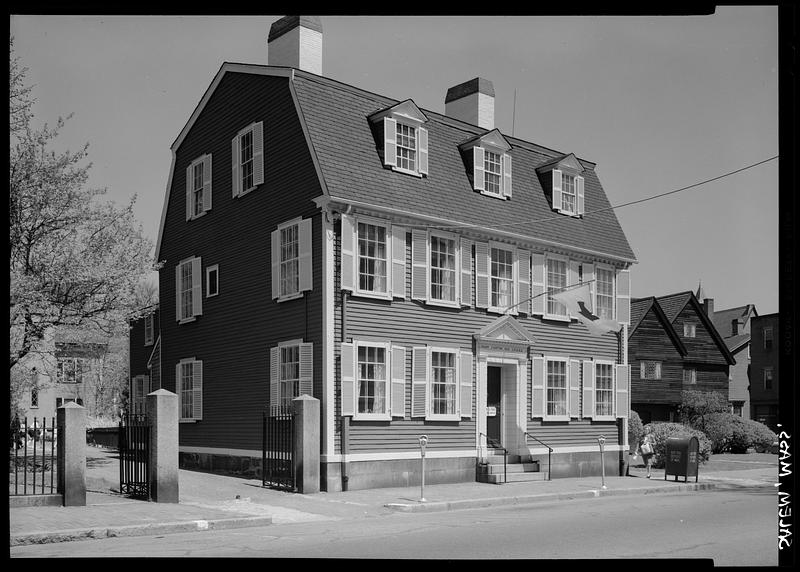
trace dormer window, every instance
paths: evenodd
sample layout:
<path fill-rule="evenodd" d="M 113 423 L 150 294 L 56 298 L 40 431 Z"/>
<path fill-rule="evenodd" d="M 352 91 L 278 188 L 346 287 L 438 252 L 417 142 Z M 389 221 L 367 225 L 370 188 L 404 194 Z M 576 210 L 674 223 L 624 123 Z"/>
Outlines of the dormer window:
<path fill-rule="evenodd" d="M 501 194 L 502 186 L 501 188 L 502 175 L 501 166 L 502 156 L 501 154 L 486 150 L 484 153 L 484 183 L 486 192 L 493 194 Z"/>
<path fill-rule="evenodd" d="M 473 190 L 501 199 L 510 199 L 512 195 L 512 162 L 510 152 L 511 146 L 499 131 L 495 129 L 480 136 L 472 138 L 459 146 L 472 181 Z"/>
<path fill-rule="evenodd" d="M 577 217 L 582 217 L 585 211 L 584 204 L 584 179 L 581 173 L 585 170 L 573 153 L 561 157 L 537 168 L 543 187 L 550 197 L 552 209 L 562 214 Z"/>
<path fill-rule="evenodd" d="M 428 174 L 428 130 L 422 125 L 427 122 L 427 118 L 410 99 L 372 115 L 369 119 L 377 129 L 382 125 L 383 165 L 395 171 L 413 175 L 420 177 Z"/>

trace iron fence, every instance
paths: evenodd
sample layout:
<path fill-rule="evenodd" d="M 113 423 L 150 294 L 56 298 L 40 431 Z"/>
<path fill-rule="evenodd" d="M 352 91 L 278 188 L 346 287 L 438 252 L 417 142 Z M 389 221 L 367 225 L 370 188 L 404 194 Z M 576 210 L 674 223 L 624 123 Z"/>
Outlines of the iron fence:
<path fill-rule="evenodd" d="M 118 434 L 119 446 L 120 493 L 134 497 L 145 499 L 150 499 L 149 475 L 150 439 L 150 426 L 147 416 L 139 414 L 129 414 L 120 421 Z"/>
<path fill-rule="evenodd" d="M 49 427 L 46 417 L 39 418 L 34 417 L 31 424 L 27 417 L 22 421 L 16 417 L 12 423 L 10 436 L 9 473 L 9 494 L 14 496 L 19 495 L 33 495 L 56 494 L 58 485 L 57 468 L 57 436 L 55 418 L 51 418 Z"/>
<path fill-rule="evenodd" d="M 291 491 L 296 491 L 293 457 L 294 443 L 294 416 L 291 406 L 275 408 L 263 414 L 262 437 L 262 485 Z"/>

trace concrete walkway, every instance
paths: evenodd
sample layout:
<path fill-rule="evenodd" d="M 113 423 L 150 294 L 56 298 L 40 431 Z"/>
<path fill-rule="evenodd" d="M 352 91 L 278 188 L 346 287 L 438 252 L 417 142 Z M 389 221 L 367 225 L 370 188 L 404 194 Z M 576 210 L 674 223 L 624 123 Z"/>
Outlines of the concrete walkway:
<path fill-rule="evenodd" d="M 713 456 L 711 462 L 700 467 L 698 481 L 664 480 L 664 470 L 653 470 L 651 479 L 646 479 L 644 468 L 633 464 L 628 477 L 606 477 L 604 490 L 600 477 L 570 478 L 526 483 L 488 484 L 474 482 L 424 486 L 425 502 L 421 502 L 421 487 L 390 488 L 303 495 L 263 488 L 260 481 L 184 470 L 180 470 L 179 503 L 168 504 L 129 499 L 119 494 L 118 462 L 115 450 L 87 447 L 87 507 L 40 506 L 10 507 L 10 546 L 125 536 L 160 535 L 172 533 L 315 521 L 377 517 L 399 511 L 406 512 L 435 511 L 560 501 L 618 495 L 681 493 L 727 487 L 775 487 L 777 480 L 777 455 L 763 454 Z"/>

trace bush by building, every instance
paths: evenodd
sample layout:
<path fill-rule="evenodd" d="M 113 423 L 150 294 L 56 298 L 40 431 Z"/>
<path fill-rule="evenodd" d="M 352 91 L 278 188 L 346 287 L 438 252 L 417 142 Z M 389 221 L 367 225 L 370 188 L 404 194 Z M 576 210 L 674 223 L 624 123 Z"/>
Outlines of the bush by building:
<path fill-rule="evenodd" d="M 654 454 L 652 468 L 662 468 L 665 466 L 666 450 L 666 444 L 668 439 L 674 437 L 688 437 L 692 436 L 697 437 L 699 446 L 699 462 L 703 463 L 707 462 L 712 451 L 712 445 L 711 441 L 705 434 L 700 431 L 679 423 L 661 422 L 653 422 L 644 427 L 651 427 L 654 440 Z"/>
<path fill-rule="evenodd" d="M 644 426 L 641 419 L 636 411 L 631 410 L 630 413 L 628 423 L 628 440 L 630 453 L 635 453 L 644 434 Z"/>
<path fill-rule="evenodd" d="M 750 447 L 760 451 L 768 450 L 777 439 L 776 434 L 765 425 L 756 421 L 747 419 L 728 413 L 718 413 L 707 416 L 705 424 L 707 437 L 712 441 L 712 453 L 745 453 Z"/>

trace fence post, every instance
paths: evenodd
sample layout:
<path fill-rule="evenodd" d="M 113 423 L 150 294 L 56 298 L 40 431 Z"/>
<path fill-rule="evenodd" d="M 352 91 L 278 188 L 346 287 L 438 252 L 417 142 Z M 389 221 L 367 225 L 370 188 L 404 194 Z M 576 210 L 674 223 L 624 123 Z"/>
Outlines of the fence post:
<path fill-rule="evenodd" d="M 160 389 L 146 395 L 146 412 L 150 427 L 150 450 L 148 483 L 151 498 L 154 502 L 171 503 L 179 503 L 178 442 L 178 426 L 179 412 L 177 395 L 165 389 Z"/>
<path fill-rule="evenodd" d="M 303 395 L 292 400 L 295 426 L 295 438 L 293 459 L 296 489 L 301 493 L 315 493 L 320 492 L 320 406 L 319 400 L 308 395 Z"/>
<path fill-rule="evenodd" d="M 86 411 L 84 407 L 72 402 L 68 402 L 57 409 L 57 436 L 58 492 L 63 495 L 63 506 L 86 506 Z"/>

